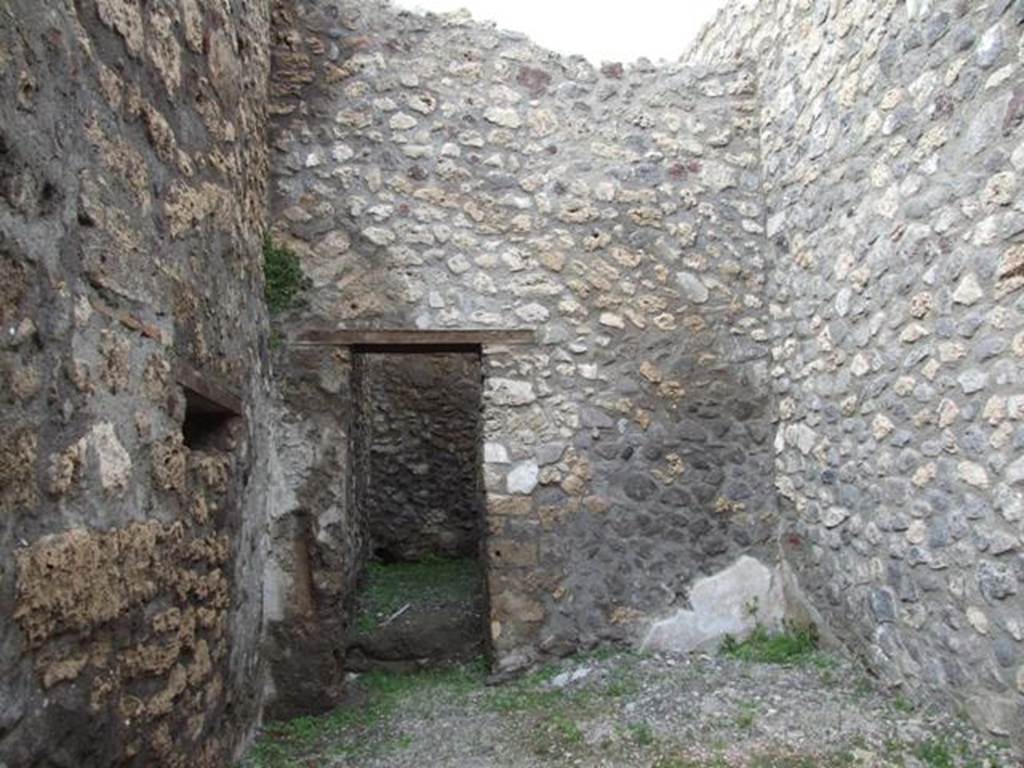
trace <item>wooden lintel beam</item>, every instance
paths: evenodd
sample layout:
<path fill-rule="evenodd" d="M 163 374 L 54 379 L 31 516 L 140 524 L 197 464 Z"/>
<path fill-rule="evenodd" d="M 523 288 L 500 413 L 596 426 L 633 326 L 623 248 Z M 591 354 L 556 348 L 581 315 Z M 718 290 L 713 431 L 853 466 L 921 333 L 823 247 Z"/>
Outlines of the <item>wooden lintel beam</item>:
<path fill-rule="evenodd" d="M 205 377 L 197 370 L 187 363 L 181 360 L 176 360 L 174 368 L 174 373 L 177 383 L 221 409 L 237 416 L 244 415 L 244 404 L 240 396 L 232 390 Z"/>
<path fill-rule="evenodd" d="M 452 330 L 409 330 L 405 329 L 383 330 L 364 330 L 354 329 L 336 330 L 317 329 L 300 332 L 289 342 L 296 346 L 335 346 L 378 347 L 448 347 L 494 345 L 521 345 L 534 343 L 534 331 L 529 329 L 512 329 L 498 330 L 480 329 Z"/>

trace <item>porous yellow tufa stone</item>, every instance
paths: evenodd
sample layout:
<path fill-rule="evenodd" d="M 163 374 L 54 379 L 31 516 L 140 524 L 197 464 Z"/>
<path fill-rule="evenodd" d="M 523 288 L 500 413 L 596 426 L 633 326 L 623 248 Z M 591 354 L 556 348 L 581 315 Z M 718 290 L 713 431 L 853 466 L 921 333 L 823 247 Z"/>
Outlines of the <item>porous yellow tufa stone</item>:
<path fill-rule="evenodd" d="M 949 399 L 944 399 L 940 404 L 938 413 L 939 415 L 939 424 L 940 428 L 945 428 L 954 423 L 959 416 L 960 410 L 956 403 Z"/>
<path fill-rule="evenodd" d="M 203 12 L 199 5 L 199 0 L 181 0 L 182 18 L 186 43 L 195 53 L 202 53 L 203 47 Z"/>
<path fill-rule="evenodd" d="M 921 520 L 914 520 L 907 529 L 906 534 L 906 538 L 909 543 L 916 545 L 922 544 L 927 539 L 927 524 Z"/>
<path fill-rule="evenodd" d="M 881 441 L 893 431 L 894 427 L 893 423 L 883 414 L 877 414 L 872 423 L 872 433 L 875 439 Z"/>
<path fill-rule="evenodd" d="M 0 512 L 6 512 L 14 508 L 31 506 L 36 500 L 36 488 L 33 475 L 37 457 L 38 436 L 33 431 L 24 430 L 11 432 L 0 433 Z"/>
<path fill-rule="evenodd" d="M 922 488 L 936 478 L 937 470 L 937 465 L 934 463 L 928 463 L 918 468 L 912 477 L 911 482 L 917 487 Z"/>
<path fill-rule="evenodd" d="M 1024 357 L 1024 332 L 1023 332 L 1016 335 L 1013 340 L 1012 347 L 1014 354 L 1020 357 Z"/>
<path fill-rule="evenodd" d="M 89 661 L 89 655 L 81 656 L 59 660 L 46 666 L 43 671 L 43 689 L 48 689 L 59 683 L 76 679 Z"/>
<path fill-rule="evenodd" d="M 152 37 L 148 50 L 149 59 L 162 79 L 169 94 L 173 98 L 179 89 L 181 82 L 180 48 L 175 35 L 174 29 L 178 19 L 159 7 L 150 16 L 149 21 Z"/>
<path fill-rule="evenodd" d="M 1004 253 L 997 273 L 998 281 L 997 295 L 1001 297 L 1024 287 L 1024 244 L 1011 247 Z"/>
<path fill-rule="evenodd" d="M 192 186 L 176 180 L 173 184 L 164 202 L 165 211 L 169 224 L 171 237 L 176 239 L 192 231 L 207 218 L 212 217 L 220 229 L 227 229 L 235 207 L 229 193 L 223 188 L 208 182 L 204 182 L 196 186 Z"/>
<path fill-rule="evenodd" d="M 123 37 L 129 53 L 134 57 L 138 57 L 142 50 L 144 37 L 143 21 L 139 3 L 132 0 L 97 0 L 96 6 L 99 17 L 104 24 Z"/>
<path fill-rule="evenodd" d="M 640 374 L 648 381 L 654 384 L 658 384 L 663 380 L 663 376 L 660 370 L 654 364 L 649 361 L 644 361 L 640 367 Z"/>

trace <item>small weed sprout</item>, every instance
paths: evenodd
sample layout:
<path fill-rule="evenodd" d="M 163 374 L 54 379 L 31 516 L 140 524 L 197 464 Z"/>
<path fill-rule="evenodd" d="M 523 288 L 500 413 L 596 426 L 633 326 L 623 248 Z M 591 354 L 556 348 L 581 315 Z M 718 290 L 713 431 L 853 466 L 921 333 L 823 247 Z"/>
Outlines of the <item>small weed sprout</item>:
<path fill-rule="evenodd" d="M 638 746 L 649 746 L 655 742 L 655 734 L 653 728 L 645 722 L 631 724 L 628 728 L 632 739 Z"/>

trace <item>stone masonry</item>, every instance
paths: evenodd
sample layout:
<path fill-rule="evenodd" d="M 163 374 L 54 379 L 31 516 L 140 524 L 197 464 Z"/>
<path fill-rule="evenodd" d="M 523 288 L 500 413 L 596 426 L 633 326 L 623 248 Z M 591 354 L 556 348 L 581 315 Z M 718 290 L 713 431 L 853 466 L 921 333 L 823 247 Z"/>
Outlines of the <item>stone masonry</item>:
<path fill-rule="evenodd" d="M 484 516 L 481 468 L 482 455 L 481 426 L 482 399 L 480 355 L 454 352 L 430 354 L 366 354 L 363 364 L 362 417 L 368 430 L 366 448 L 369 452 L 362 505 L 373 556 L 387 562 L 419 560 L 426 556 L 477 558 Z"/>
<path fill-rule="evenodd" d="M 493 640 L 501 669 L 522 666 L 542 652 L 562 652 L 603 639 L 636 638 L 648 622 L 684 603 L 690 579 L 722 568 L 743 551 L 771 557 L 774 514 L 768 368 L 769 348 L 754 76 L 744 65 L 707 68 L 604 67 L 555 56 L 519 36 L 494 31 L 463 17 L 419 17 L 373 2 L 278 8 L 289 27 L 276 30 L 272 188 L 275 238 L 295 249 L 312 284 L 305 309 L 288 318 L 292 326 L 387 328 L 535 328 L 536 345 L 513 349 L 484 348 L 484 481 L 488 497 L 488 558 Z"/>
<path fill-rule="evenodd" d="M 261 595 L 265 507 L 273 454 L 269 425 L 268 331 L 261 291 L 260 236 L 266 217 L 267 148 L 264 129 L 269 18 L 264 3 L 130 2 L 126 0 L 5 0 L 0 3 L 0 573 L 0 763 L 9 766 L 225 766 L 259 717 Z M 187 393 L 178 381 L 184 364 L 209 385 L 233 392 L 244 405 L 235 419 L 217 421 L 201 442 L 186 442 Z"/>
<path fill-rule="evenodd" d="M 930 696 L 953 697 L 993 733 L 1024 737 L 1024 291 L 1024 199 L 1020 191 L 1024 161 L 1023 2 L 956 1 L 766 2 L 725 12 L 690 54 L 692 61 L 756 60 L 767 231 L 770 247 L 769 297 L 772 389 L 776 398 L 775 472 L 783 523 L 779 533 L 783 554 L 828 624 L 890 682 Z"/>
<path fill-rule="evenodd" d="M 964 709 L 979 725 L 1024 749 L 1024 8 L 1022 0 L 745 0 L 727 8 L 677 64 L 596 64 L 556 54 L 462 14 L 419 16 L 373 0 L 189 0 L 0 0 L 0 764 L 14 766 L 229 766 L 259 719 L 319 711 L 341 701 L 352 592 L 371 548 L 372 436 L 395 427 L 377 406 L 402 394 L 376 385 L 375 363 L 357 350 L 298 343 L 305 329 L 531 329 L 534 343 L 480 348 L 483 516 L 495 672 L 512 672 L 548 656 L 613 641 L 669 647 L 714 647 L 718 622 L 740 630 L 802 615 L 847 646 L 893 687 Z M 265 233 L 298 255 L 309 287 L 271 332 L 261 293 L 260 244 Z M 212 417 L 196 386 L 238 407 Z"/>

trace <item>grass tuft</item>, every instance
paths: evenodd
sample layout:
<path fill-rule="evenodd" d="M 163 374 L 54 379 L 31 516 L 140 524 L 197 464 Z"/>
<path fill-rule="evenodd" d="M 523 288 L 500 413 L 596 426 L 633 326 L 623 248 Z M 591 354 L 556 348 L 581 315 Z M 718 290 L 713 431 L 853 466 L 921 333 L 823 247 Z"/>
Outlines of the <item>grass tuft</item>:
<path fill-rule="evenodd" d="M 472 559 L 449 559 L 430 557 L 417 562 L 387 564 L 376 562 L 369 564 L 359 592 L 355 623 L 356 632 L 370 633 L 380 622 L 384 621 L 407 604 L 418 605 L 434 602 L 470 603 L 477 598 L 482 588 L 482 575 L 479 561 Z"/>
<path fill-rule="evenodd" d="M 268 724 L 242 764 L 248 768 L 289 768 L 317 764 L 325 749 L 335 756 L 365 755 L 405 748 L 411 743 L 405 734 L 390 734 L 382 739 L 381 730 L 401 703 L 419 692 L 446 693 L 458 698 L 482 687 L 487 673 L 487 662 L 481 658 L 474 662 L 427 669 L 412 673 L 371 672 L 360 677 L 358 684 L 366 694 L 365 704 L 340 708 L 321 716 L 306 716 L 287 721 Z"/>
<path fill-rule="evenodd" d="M 265 297 L 270 314 L 276 314 L 295 306 L 298 295 L 306 284 L 298 256 L 287 247 L 275 244 L 268 234 L 264 239 L 263 247 L 265 288 Z"/>
<path fill-rule="evenodd" d="M 780 633 L 770 633 L 758 626 L 747 639 L 741 642 L 727 636 L 721 646 L 721 654 L 743 661 L 778 664 L 819 663 L 823 665 L 827 663 L 827 658 L 818 654 L 818 638 L 813 629 L 798 629 L 790 627 Z"/>

